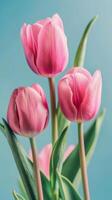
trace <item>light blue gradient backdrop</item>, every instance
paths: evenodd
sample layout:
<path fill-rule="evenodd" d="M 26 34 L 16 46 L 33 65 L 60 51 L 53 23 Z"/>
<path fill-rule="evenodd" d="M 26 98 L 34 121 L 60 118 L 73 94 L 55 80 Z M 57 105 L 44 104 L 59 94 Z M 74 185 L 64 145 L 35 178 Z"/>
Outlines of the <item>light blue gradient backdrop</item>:
<path fill-rule="evenodd" d="M 68 42 L 70 54 L 70 61 L 68 67 L 72 65 L 77 46 L 83 31 L 87 23 L 93 16 L 98 14 L 100 16 L 91 33 L 89 39 L 85 66 L 93 73 L 96 68 L 98 68 L 102 71 L 103 79 L 103 89 L 102 108 L 107 107 L 107 113 L 94 156 L 89 166 L 89 174 L 90 188 L 92 196 L 92 200 L 112 200 L 112 0 L 87 0 L 83 1 L 79 0 L 45 0 L 21 0 L 17 1 L 11 0 L 1 0 L 0 3 L 0 118 L 5 117 L 6 115 L 7 106 L 12 90 L 16 87 L 23 85 L 30 85 L 35 82 L 40 83 L 45 90 L 49 100 L 49 92 L 47 83 L 47 79 L 35 75 L 29 68 L 25 60 L 20 38 L 20 29 L 23 23 L 32 23 L 39 19 L 52 15 L 58 12 L 63 19 L 65 27 L 65 31 L 68 37 Z M 0 200 L 8 200 L 12 199 L 12 190 L 17 188 L 17 183 L 18 173 L 9 147 L 6 140 L 0 132 Z M 50 141 L 50 127 L 47 128 L 45 134 L 40 135 L 38 138 L 38 144 L 39 148 Z M 77 140 L 76 134 L 74 132 L 73 125 L 69 133 L 69 143 Z M 27 152 L 29 148 L 29 144 L 27 140 L 23 138 L 19 138 L 25 145 Z"/>

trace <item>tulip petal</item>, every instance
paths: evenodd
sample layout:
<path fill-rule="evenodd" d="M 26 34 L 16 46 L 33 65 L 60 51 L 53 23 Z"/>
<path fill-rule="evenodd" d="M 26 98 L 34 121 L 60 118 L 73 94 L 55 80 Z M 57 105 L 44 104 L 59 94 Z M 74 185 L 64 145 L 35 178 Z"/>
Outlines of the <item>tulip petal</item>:
<path fill-rule="evenodd" d="M 39 153 L 39 163 L 41 171 L 49 178 L 50 176 L 50 171 L 49 173 L 50 169 L 49 170 L 50 166 L 50 161 L 52 150 L 52 144 L 49 144 L 45 146 Z"/>
<path fill-rule="evenodd" d="M 18 89 L 16 89 L 13 93 L 10 99 L 10 100 L 7 113 L 7 117 L 8 123 L 9 123 L 11 128 L 12 128 L 14 132 L 20 132 L 19 119 L 17 113 L 17 107 L 15 105 L 15 100 L 18 94 Z"/>
<path fill-rule="evenodd" d="M 53 15 L 52 19 L 54 23 L 58 25 L 63 31 L 64 29 L 63 23 L 59 15 L 58 14 L 54 14 L 56 15 Z"/>
<path fill-rule="evenodd" d="M 50 161 L 52 150 L 52 144 L 47 144 L 47 145 L 43 147 L 41 151 L 39 152 L 38 157 L 39 167 L 40 169 L 48 179 L 50 176 L 49 167 L 50 169 Z M 33 162 L 32 152 L 30 149 L 29 153 L 29 157 L 32 162 Z"/>
<path fill-rule="evenodd" d="M 70 86 L 73 93 L 73 100 L 75 107 L 76 105 L 77 110 L 79 110 L 79 108 L 82 102 L 86 89 L 88 85 L 92 78 L 91 77 L 87 72 L 88 71 L 86 71 L 82 69 L 81 71 L 77 69 L 78 70 L 75 70 L 73 74 L 71 74 L 70 78 L 71 76 Z"/>
<path fill-rule="evenodd" d="M 23 46 L 26 59 L 28 63 L 28 64 L 32 70 L 36 73 L 38 73 L 38 71 L 36 65 L 36 61 L 38 46 L 38 35 L 41 28 L 41 26 L 40 25 L 36 26 L 38 25 L 27 25 L 25 23 L 21 29 L 21 38 Z"/>
<path fill-rule="evenodd" d="M 32 88 L 36 90 L 36 93 L 37 91 L 39 95 L 40 94 L 42 100 L 45 107 L 48 109 L 48 105 L 46 99 L 45 94 L 43 90 L 40 86 L 39 84 L 34 84 L 33 83 Z"/>
<path fill-rule="evenodd" d="M 27 24 L 26 26 L 25 22 L 21 29 L 20 34 L 22 42 L 24 47 L 26 47 L 27 43 L 26 30 Z"/>
<path fill-rule="evenodd" d="M 66 118 L 67 117 L 70 121 L 74 121 L 75 120 L 77 116 L 77 112 L 76 108 L 73 103 L 73 94 L 69 84 L 69 80 L 67 79 L 67 75 L 66 78 L 61 79 L 59 82 L 58 89 L 59 103 L 62 111 Z"/>
<path fill-rule="evenodd" d="M 67 156 L 68 158 L 70 154 L 71 154 L 75 147 L 75 145 L 69 145 L 67 149 L 64 154 L 64 162 L 67 158 Z"/>
<path fill-rule="evenodd" d="M 90 81 L 92 77 L 89 71 L 88 72 L 85 68 L 81 67 L 75 67 L 77 66 L 73 67 L 69 70 L 67 74 L 72 74 L 70 75 L 77 73 L 84 74 L 82 75 L 86 76 Z"/>
<path fill-rule="evenodd" d="M 48 113 L 47 116 L 45 124 L 45 128 L 47 126 L 49 118 L 49 112 L 48 103 L 47 103 L 45 94 L 42 88 L 41 88 L 39 84 L 33 84 L 32 87 L 34 89 L 40 94 L 42 102 L 43 102 L 43 104 L 45 107 Z"/>
<path fill-rule="evenodd" d="M 40 31 L 42 27 L 40 24 L 33 24 L 31 27 L 31 39 L 32 37 L 31 45 L 33 49 L 33 52 L 37 54 L 38 52 L 37 53 L 38 47 L 38 36 Z"/>
<path fill-rule="evenodd" d="M 97 113 L 99 109 L 101 102 L 101 95 L 102 85 L 102 81 L 101 72 L 97 70 L 94 74 L 92 80 L 89 84 L 85 93 L 85 96 L 81 105 L 81 110 L 80 110 L 82 117 L 82 119 L 87 120 L 89 120 L 93 118 Z"/>
<path fill-rule="evenodd" d="M 22 93 L 19 93 L 16 99 L 17 111 L 18 111 L 20 127 L 21 129 L 21 133 L 24 133 L 25 136 L 32 136 L 32 133 L 34 133 L 34 135 L 37 133 L 42 131 L 45 127 L 45 123 L 47 116 L 47 111 L 44 107 L 42 103 L 40 95 L 33 89 L 29 87 L 30 88 L 25 88 Z"/>
<path fill-rule="evenodd" d="M 38 24 L 39 24 L 43 26 L 47 23 L 51 21 L 51 18 L 49 17 L 46 18 L 41 20 L 39 20 L 35 23 Z"/>
<path fill-rule="evenodd" d="M 66 37 L 60 27 L 55 24 L 56 23 L 50 22 L 46 24 L 41 30 L 38 37 L 38 51 L 37 64 L 39 73 L 45 76 L 53 77 L 62 71 L 64 71 L 63 70 L 67 64 L 68 60 L 68 55 L 67 42 Z"/>

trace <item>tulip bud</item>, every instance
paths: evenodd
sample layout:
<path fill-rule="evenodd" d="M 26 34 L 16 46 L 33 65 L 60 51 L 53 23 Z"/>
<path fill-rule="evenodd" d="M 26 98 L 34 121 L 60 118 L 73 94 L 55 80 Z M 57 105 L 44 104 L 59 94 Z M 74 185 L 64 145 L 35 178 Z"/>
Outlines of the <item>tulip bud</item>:
<path fill-rule="evenodd" d="M 38 84 L 34 84 L 30 87 L 21 87 L 17 89 L 14 90 L 10 99 L 9 106 L 8 105 L 7 119 L 9 124 L 13 131 L 21 135 L 30 137 L 34 136 L 42 131 L 47 126 L 49 113 L 46 98 L 43 90 Z"/>
<path fill-rule="evenodd" d="M 41 170 L 48 179 L 50 178 L 50 162 L 52 151 L 52 144 L 47 144 L 39 153 L 38 159 L 39 165 L 40 170 Z M 71 154 L 75 147 L 74 145 L 70 145 L 67 149 L 64 154 L 64 162 L 70 154 Z M 32 154 L 31 150 L 30 149 L 29 156 L 30 159 L 33 163 Z"/>
<path fill-rule="evenodd" d="M 43 20 L 37 21 L 35 24 L 29 25 L 24 24 L 22 28 L 21 29 L 21 38 L 26 58 L 29 65 L 32 70 L 37 74 L 39 74 L 46 77 L 53 77 L 55 76 L 64 70 L 68 62 L 68 55 L 67 40 L 64 32 L 63 23 L 60 17 L 56 14 L 51 18 L 47 18 Z"/>
<path fill-rule="evenodd" d="M 85 69 L 80 67 L 76 67 L 74 68 L 73 68 L 59 81 L 58 90 L 59 101 L 61 109 L 67 119 L 71 121 L 84 121 L 89 120 L 96 116 L 97 113 L 99 109 L 101 102 L 102 82 L 101 72 L 97 70 L 91 77 L 91 74 Z"/>

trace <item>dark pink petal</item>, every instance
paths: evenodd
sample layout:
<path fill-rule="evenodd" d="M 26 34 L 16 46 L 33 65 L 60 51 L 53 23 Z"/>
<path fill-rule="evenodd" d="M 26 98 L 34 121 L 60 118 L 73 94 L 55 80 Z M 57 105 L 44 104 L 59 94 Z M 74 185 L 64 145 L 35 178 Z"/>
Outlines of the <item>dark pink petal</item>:
<path fill-rule="evenodd" d="M 10 99 L 10 100 L 7 113 L 7 118 L 8 122 L 10 125 L 10 126 L 14 132 L 19 133 L 20 131 L 20 127 L 18 115 L 17 107 L 15 101 L 18 94 L 18 89 L 16 89 L 13 93 Z"/>
<path fill-rule="evenodd" d="M 43 102 L 43 107 L 44 105 L 48 113 L 47 116 L 45 126 L 45 128 L 47 124 L 49 119 L 49 110 L 48 105 L 44 91 L 42 88 L 42 86 L 41 88 L 39 84 L 33 84 L 32 87 L 33 88 L 37 91 L 38 94 L 40 94 L 42 102 Z"/>
<path fill-rule="evenodd" d="M 45 124 L 47 116 L 47 111 L 45 107 L 44 107 L 42 102 L 41 99 L 40 95 L 33 89 L 29 87 L 30 88 L 23 89 L 25 90 L 21 93 L 19 93 L 16 99 L 16 103 L 19 117 L 19 120 L 21 132 L 23 135 L 28 136 L 32 135 L 32 133 L 37 134 L 37 133 L 42 131 L 45 127 Z"/>
<path fill-rule="evenodd" d="M 82 103 L 82 102 L 85 92 L 90 80 L 86 75 L 85 77 L 85 74 L 78 72 L 77 72 L 73 74 L 72 77 L 71 82 L 70 80 L 70 85 L 73 92 L 73 100 L 74 104 L 79 111 L 80 104 Z"/>
<path fill-rule="evenodd" d="M 73 103 L 73 93 L 69 85 L 69 80 L 67 78 L 63 78 L 63 79 L 59 81 L 58 88 L 58 92 L 59 102 L 61 109 L 65 116 L 65 117 L 71 121 L 74 121 L 76 119 L 77 115 L 77 111 L 75 105 Z"/>
<path fill-rule="evenodd" d="M 39 34 L 38 41 L 38 53 L 37 64 L 39 73 L 45 76 L 47 76 L 51 77 L 55 76 L 59 73 L 63 71 L 67 64 L 68 60 L 68 55 L 67 42 L 66 37 L 60 27 L 51 22 L 49 23 L 47 23 L 41 30 Z"/>

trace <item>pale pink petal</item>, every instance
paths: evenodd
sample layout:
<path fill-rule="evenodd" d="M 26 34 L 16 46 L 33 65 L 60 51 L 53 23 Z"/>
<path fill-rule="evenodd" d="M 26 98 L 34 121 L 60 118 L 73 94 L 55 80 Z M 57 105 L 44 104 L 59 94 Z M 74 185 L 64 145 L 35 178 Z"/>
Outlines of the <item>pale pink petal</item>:
<path fill-rule="evenodd" d="M 72 145 L 68 146 L 67 150 L 65 152 L 64 156 L 64 160 L 68 159 L 66 158 L 69 157 L 70 153 L 71 154 L 75 147 L 75 145 Z"/>
<path fill-rule="evenodd" d="M 26 47 L 27 43 L 27 39 L 26 32 L 27 25 L 25 24 L 24 23 L 21 29 L 20 34 L 23 45 L 23 47 Z"/>
<path fill-rule="evenodd" d="M 64 30 L 63 22 L 59 15 L 58 14 L 54 14 L 56 15 L 53 15 L 52 19 L 54 23 L 58 25 L 58 27 L 59 25 L 61 29 Z"/>
<path fill-rule="evenodd" d="M 32 27 L 29 23 L 26 27 L 26 32 L 27 44 L 30 49 L 33 50 L 32 40 L 33 40 L 31 31 Z"/>
<path fill-rule="evenodd" d="M 92 77 L 89 71 L 88 72 L 85 68 L 74 66 L 76 67 L 73 67 L 69 70 L 67 74 L 71 74 L 72 75 L 76 73 L 79 73 L 84 75 L 88 78 L 87 79 L 91 80 L 92 78 Z"/>
<path fill-rule="evenodd" d="M 49 17 L 46 18 L 41 20 L 39 20 L 35 23 L 38 24 L 39 24 L 43 26 L 47 23 L 51 21 L 51 18 Z"/>
<path fill-rule="evenodd" d="M 39 153 L 38 158 L 40 171 L 41 170 L 44 174 L 48 179 L 50 176 L 50 171 L 49 173 L 50 167 L 50 161 L 52 150 L 52 144 L 47 144 Z M 30 161 L 31 159 L 33 162 L 32 153 L 30 149 L 29 154 Z"/>
<path fill-rule="evenodd" d="M 25 56 L 28 63 L 31 69 L 36 73 L 38 73 L 37 67 L 36 67 L 35 62 L 36 58 L 35 60 L 34 47 L 34 41 L 33 44 L 32 41 L 32 32 L 30 28 L 31 27 L 27 28 L 27 26 L 25 23 L 21 29 L 21 39 L 24 50 Z M 31 46 L 31 42 L 32 44 L 32 45 Z"/>
<path fill-rule="evenodd" d="M 86 91 L 85 96 L 82 103 L 81 108 L 82 119 L 85 120 L 89 120 L 93 118 L 97 113 L 99 109 L 101 102 L 101 97 L 102 85 L 102 81 L 101 72 L 97 70 L 94 74 L 92 80 L 89 84 Z"/>
<path fill-rule="evenodd" d="M 50 169 L 50 161 L 52 150 L 52 144 L 49 144 L 47 145 L 43 148 L 39 154 L 39 158 L 40 168 L 43 173 L 49 178 L 50 176 L 50 171 L 49 173 Z"/>

